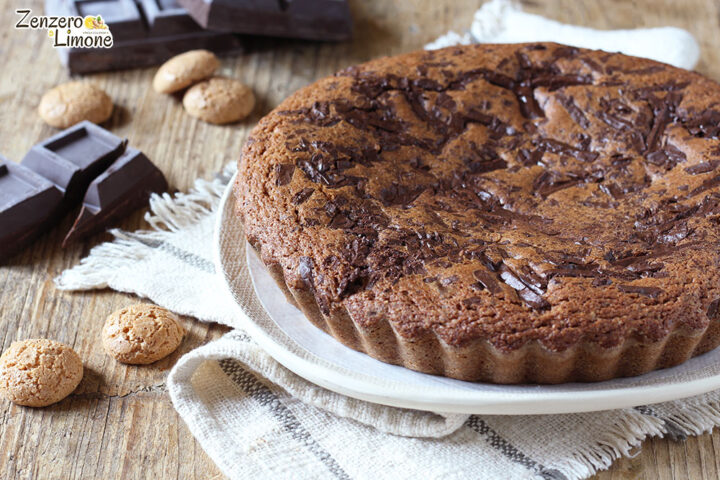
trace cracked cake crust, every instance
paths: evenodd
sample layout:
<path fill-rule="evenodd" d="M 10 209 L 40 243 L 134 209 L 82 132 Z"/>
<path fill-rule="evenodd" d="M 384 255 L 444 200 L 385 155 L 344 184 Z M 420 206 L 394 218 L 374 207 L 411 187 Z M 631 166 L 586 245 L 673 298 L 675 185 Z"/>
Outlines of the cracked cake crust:
<path fill-rule="evenodd" d="M 380 59 L 347 69 L 296 92 L 258 123 L 245 146 L 236 183 L 237 211 L 244 223 L 246 235 L 287 295 L 318 326 L 347 345 L 383 361 L 464 380 L 504 383 L 594 381 L 637 374 L 678 364 L 719 344 L 720 256 L 718 252 L 720 208 L 720 85 L 699 75 L 648 60 L 545 43 L 535 44 L 466 46 Z"/>

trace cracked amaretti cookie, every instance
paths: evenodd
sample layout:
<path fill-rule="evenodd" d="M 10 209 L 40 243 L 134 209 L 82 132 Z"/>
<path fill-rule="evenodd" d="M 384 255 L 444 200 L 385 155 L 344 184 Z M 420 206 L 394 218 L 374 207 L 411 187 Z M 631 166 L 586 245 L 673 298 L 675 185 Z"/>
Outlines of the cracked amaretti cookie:
<path fill-rule="evenodd" d="M 720 85 L 697 74 L 640 58 L 542 43 L 538 44 L 463 46 L 380 59 L 342 71 L 296 92 L 257 124 L 243 151 L 236 188 L 237 208 L 249 240 L 288 295 L 315 325 L 350 347 L 385 362 L 459 379 L 500 383 L 594 381 L 634 375 L 678 364 L 720 344 Z"/>

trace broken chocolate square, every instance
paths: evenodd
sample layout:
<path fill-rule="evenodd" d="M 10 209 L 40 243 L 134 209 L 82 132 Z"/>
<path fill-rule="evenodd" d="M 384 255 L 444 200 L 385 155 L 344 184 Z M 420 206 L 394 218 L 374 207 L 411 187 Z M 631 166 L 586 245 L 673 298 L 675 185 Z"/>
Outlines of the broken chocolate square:
<path fill-rule="evenodd" d="M 72 228 L 63 241 L 63 247 L 80 238 L 99 232 L 111 224 L 125 217 L 140 207 L 146 205 L 151 194 L 163 192 L 168 189 L 168 184 L 162 172 L 141 152 L 133 148 L 128 148 L 122 156 L 117 160 L 102 174 L 92 181 L 85 195 L 82 208 Z"/>
<path fill-rule="evenodd" d="M 91 181 L 106 169 L 125 150 L 126 141 L 112 134 L 106 130 L 88 121 L 83 121 L 33 146 L 20 163 L 53 183 L 64 193 L 66 207 L 70 207 L 81 199 Z"/>

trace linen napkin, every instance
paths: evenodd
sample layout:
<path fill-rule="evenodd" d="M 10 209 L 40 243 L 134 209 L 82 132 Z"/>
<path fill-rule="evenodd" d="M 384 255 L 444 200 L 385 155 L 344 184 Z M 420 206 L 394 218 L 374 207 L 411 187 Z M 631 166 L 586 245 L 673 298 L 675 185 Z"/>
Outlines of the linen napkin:
<path fill-rule="evenodd" d="M 474 478 L 581 479 L 610 466 L 615 459 L 630 454 L 646 437 L 667 435 L 678 439 L 708 431 L 720 423 L 720 391 L 671 402 L 620 410 L 564 415 L 490 416 L 431 413 L 382 406 L 352 399 L 313 385 L 278 364 L 243 331 L 242 323 L 265 314 L 249 287 L 237 302 L 227 291 L 213 261 L 213 233 L 219 200 L 235 168 L 231 164 L 213 180 L 198 180 L 188 194 L 153 196 L 147 217 L 151 230 L 132 232 L 112 230 L 115 240 L 95 247 L 79 265 L 62 273 L 55 281 L 59 289 L 74 290 L 109 288 L 145 297 L 180 314 L 232 326 L 233 332 L 182 357 L 169 375 L 168 388 L 175 407 L 208 454 L 229 478 L 355 479 Z M 498 25 L 519 11 L 506 2 L 493 1 L 476 15 L 473 27 L 479 21 L 491 23 L 496 8 L 506 9 L 494 21 Z M 490 37 L 460 37 L 462 42 Z M 237 275 L 248 275 L 241 265 Z"/>
<path fill-rule="evenodd" d="M 426 49 L 436 49 L 459 44 L 490 43 L 555 42 L 583 48 L 600 49 L 610 52 L 619 52 L 629 55 L 648 58 L 682 68 L 691 69 L 697 64 L 700 54 L 699 45 L 693 36 L 685 30 L 674 27 L 668 27 L 622 30 L 601 30 L 565 24 L 540 16 L 523 12 L 519 6 L 510 0 L 493 0 L 484 4 L 475 14 L 472 22 L 467 31 L 461 34 L 450 31 L 425 46 Z"/>

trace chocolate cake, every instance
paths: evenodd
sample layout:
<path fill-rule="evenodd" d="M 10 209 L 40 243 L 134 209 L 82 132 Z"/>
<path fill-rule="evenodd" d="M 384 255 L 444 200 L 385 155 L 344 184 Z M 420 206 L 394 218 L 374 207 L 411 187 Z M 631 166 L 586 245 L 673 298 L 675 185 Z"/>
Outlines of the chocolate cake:
<path fill-rule="evenodd" d="M 649 60 L 546 43 L 463 46 L 380 59 L 349 68 L 297 91 L 258 123 L 245 146 L 236 185 L 237 211 L 244 223 L 246 235 L 285 292 L 311 322 L 350 347 L 383 361 L 428 373 L 472 381 L 504 383 L 551 383 L 604 380 L 676 365 L 718 346 L 720 335 L 720 85 L 700 75 Z"/>

